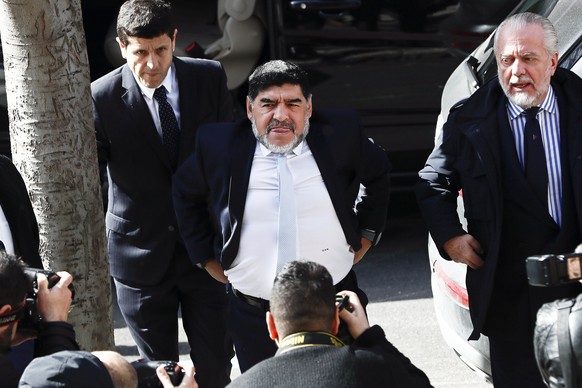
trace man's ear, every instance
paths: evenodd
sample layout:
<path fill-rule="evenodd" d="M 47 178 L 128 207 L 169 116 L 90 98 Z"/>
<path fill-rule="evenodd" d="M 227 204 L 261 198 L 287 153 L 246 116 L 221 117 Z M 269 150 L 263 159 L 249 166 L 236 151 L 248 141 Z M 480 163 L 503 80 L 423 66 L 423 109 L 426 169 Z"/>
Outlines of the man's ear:
<path fill-rule="evenodd" d="M 126 47 L 120 39 L 119 37 L 116 37 L 116 40 L 119 46 L 121 54 L 124 59 L 126 58 Z"/>
<path fill-rule="evenodd" d="M 266 316 L 266 321 L 268 329 L 270 336 L 271 339 L 278 343 L 279 337 L 279 336 L 275 323 L 274 319 L 271 313 L 267 311 Z"/>
<path fill-rule="evenodd" d="M 330 330 L 330 332 L 334 335 L 336 335 L 339 331 L 340 320 L 339 315 L 339 311 L 337 307 L 336 305 L 335 312 L 332 322 L 332 326 Z"/>
<path fill-rule="evenodd" d="M 15 322 L 13 322 L 7 325 L 0 326 L 0 334 L 9 333 L 10 333 L 10 340 L 12 340 L 12 336 L 14 336 L 14 332 L 12 328 L 13 327 L 15 326 Z M 7 304 L 0 307 L 0 316 L 7 314 L 9 314 L 12 310 L 11 305 Z"/>
<path fill-rule="evenodd" d="M 246 105 L 247 115 L 248 119 L 252 121 L 252 110 L 253 108 L 252 103 L 250 99 L 251 98 L 247 96 L 246 101 Z"/>
<path fill-rule="evenodd" d="M 11 306 L 8 304 L 6 304 L 0 307 L 0 315 L 3 315 L 9 313 L 11 310 Z"/>
<path fill-rule="evenodd" d="M 554 53 L 550 58 L 550 66 L 552 70 L 551 71 L 551 76 L 553 76 L 557 67 L 558 63 L 558 53 Z"/>

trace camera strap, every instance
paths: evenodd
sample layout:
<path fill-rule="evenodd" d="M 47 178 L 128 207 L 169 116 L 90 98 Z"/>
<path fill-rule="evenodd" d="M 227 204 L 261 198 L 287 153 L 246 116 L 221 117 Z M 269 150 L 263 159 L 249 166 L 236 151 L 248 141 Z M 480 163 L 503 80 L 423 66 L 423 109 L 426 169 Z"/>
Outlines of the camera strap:
<path fill-rule="evenodd" d="M 281 354 L 290 350 L 310 346 L 331 346 L 340 347 L 345 346 L 345 343 L 335 336 L 326 332 L 299 332 L 287 336 L 281 341 L 277 354 Z"/>
<path fill-rule="evenodd" d="M 6 314 L 0 315 L 0 327 L 8 325 L 18 321 L 24 318 L 26 312 L 25 309 L 25 305 L 23 305 L 13 310 Z"/>

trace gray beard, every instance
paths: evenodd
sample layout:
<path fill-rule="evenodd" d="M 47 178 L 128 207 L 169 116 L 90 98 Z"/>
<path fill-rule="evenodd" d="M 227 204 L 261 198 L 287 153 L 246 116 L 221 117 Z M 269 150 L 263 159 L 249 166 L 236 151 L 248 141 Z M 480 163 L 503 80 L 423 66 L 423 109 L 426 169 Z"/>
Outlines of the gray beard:
<path fill-rule="evenodd" d="M 306 118 L 304 124 L 303 133 L 299 136 L 294 130 L 294 137 L 293 141 L 287 144 L 283 145 L 277 145 L 270 142 L 267 137 L 268 131 L 262 134 L 260 134 L 256 125 L 254 118 L 252 118 L 251 121 L 252 130 L 257 140 L 262 144 L 270 151 L 274 153 L 286 154 L 292 150 L 308 135 L 310 123 L 308 118 Z"/>
<path fill-rule="evenodd" d="M 527 109 L 531 107 L 535 104 L 538 99 L 547 94 L 550 86 L 550 77 L 545 80 L 543 84 L 539 85 L 535 95 L 531 96 L 526 93 L 521 93 L 519 92 L 512 95 L 509 92 L 508 88 L 505 84 L 501 78 L 501 75 L 498 71 L 498 79 L 503 91 L 507 98 L 515 104 L 523 109 Z M 549 72 L 550 68 L 549 66 L 546 72 Z M 541 104 L 542 101 L 538 102 Z"/>

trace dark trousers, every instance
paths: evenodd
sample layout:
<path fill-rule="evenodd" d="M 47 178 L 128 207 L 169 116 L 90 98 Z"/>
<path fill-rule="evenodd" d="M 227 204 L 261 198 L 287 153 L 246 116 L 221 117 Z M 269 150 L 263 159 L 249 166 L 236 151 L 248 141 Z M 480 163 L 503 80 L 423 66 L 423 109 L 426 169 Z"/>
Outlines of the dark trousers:
<path fill-rule="evenodd" d="M 543 381 L 536 363 L 533 346 L 533 339 L 512 339 L 500 338 L 496 336 L 489 336 L 490 348 L 490 355 L 493 383 L 495 388 L 545 388 L 546 386 Z"/>
<path fill-rule="evenodd" d="M 270 338 L 266 323 L 267 301 L 264 301 L 266 307 L 262 308 L 247 303 L 241 299 L 229 288 L 228 296 L 229 298 L 229 311 L 228 316 L 229 328 L 229 332 L 233 341 L 241 373 L 263 360 L 273 356 L 277 350 L 277 344 Z"/>
<path fill-rule="evenodd" d="M 212 278 L 207 272 L 192 265 L 183 247 L 179 246 L 176 250 L 173 264 L 164 278 L 159 284 L 151 285 L 131 284 L 115 278 L 118 304 L 132 336 L 138 347 L 140 356 L 149 360 L 178 360 L 179 355 L 178 344 L 178 313 L 181 312 L 183 326 L 191 350 L 190 355 L 196 369 L 196 379 L 201 388 L 210 387 L 224 387 L 230 380 L 231 365 L 230 361 L 233 356 L 232 343 L 227 335 L 226 322 L 227 299 L 224 285 Z"/>
<path fill-rule="evenodd" d="M 249 304 L 235 294 L 229 286 L 229 311 L 228 315 L 229 329 L 236 351 L 237 359 L 242 373 L 264 359 L 274 356 L 277 350 L 277 346 L 275 342 L 270 339 L 266 323 L 266 312 L 268 307 L 258 307 Z M 351 270 L 346 277 L 335 286 L 337 291 L 348 290 L 356 293 L 361 301 L 364 308 L 367 306 L 368 300 L 364 292 L 358 288 L 355 272 Z"/>

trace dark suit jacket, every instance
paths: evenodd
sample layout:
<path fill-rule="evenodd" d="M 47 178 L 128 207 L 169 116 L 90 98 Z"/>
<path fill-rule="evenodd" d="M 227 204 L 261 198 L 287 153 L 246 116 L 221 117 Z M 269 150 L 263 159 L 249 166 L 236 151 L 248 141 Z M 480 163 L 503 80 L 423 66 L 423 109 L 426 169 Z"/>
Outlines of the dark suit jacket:
<path fill-rule="evenodd" d="M 0 204 L 4 212 L 11 230 L 16 255 L 21 257 L 27 265 L 36 268 L 43 268 L 42 262 L 39 253 L 39 232 L 36 218 L 30 201 L 28 192 L 24 182 L 20 174 L 16 168 L 8 158 L 0 155 Z"/>
<path fill-rule="evenodd" d="M 183 164 L 174 177 L 174 199 L 180 230 L 191 259 L 196 263 L 212 258 L 219 258 L 224 269 L 228 269 L 237 255 L 249 179 L 257 140 L 253 134 L 248 120 L 244 119 L 234 123 L 209 125 L 199 130 L 195 153 Z M 348 243 L 357 251 L 361 246 L 360 229 L 383 231 L 386 219 L 389 193 L 389 181 L 388 174 L 390 166 L 386 153 L 363 136 L 357 114 L 351 110 L 327 110 L 314 113 L 306 140 L 318 166 Z M 357 216 L 354 210 L 354 205 L 361 182 L 366 188 L 367 195 L 357 206 Z"/>
<path fill-rule="evenodd" d="M 92 83 L 91 87 L 100 166 L 107 166 L 109 181 L 108 205 L 106 217 L 109 257 L 111 274 L 116 278 L 144 284 L 154 284 L 163 277 L 171 260 L 176 244 L 179 239 L 173 207 L 171 191 L 172 168 L 140 89 L 129 68 L 124 65 Z M 186 58 L 173 58 L 178 82 L 181 119 L 181 131 L 179 164 L 194 150 L 195 134 L 198 126 L 205 123 L 230 120 L 232 116 L 232 103 L 226 84 L 226 76 L 220 64 L 214 61 Z"/>
<path fill-rule="evenodd" d="M 555 235 L 559 229 L 548 215 L 538 210 L 539 202 L 532 192 L 527 190 L 511 190 L 506 180 L 512 180 L 511 185 L 520 184 L 515 180 L 523 180 L 523 174 L 515 173 L 512 179 L 507 165 L 501 165 L 500 127 L 509 128 L 505 111 L 500 108 L 506 99 L 497 80 L 493 79 L 479 90 L 461 106 L 453 109 L 444 127 L 442 136 L 420 173 L 420 180 L 416 187 L 418 202 L 430 232 L 443 257 L 448 258 L 442 246 L 451 238 L 465 233 L 461 226 L 456 210 L 456 200 L 459 190 L 463 189 L 463 198 L 469 231 L 480 243 L 484 250 L 485 265 L 478 270 L 467 269 L 467 286 L 474 330 L 470 338 L 477 339 L 484 326 L 496 276 L 503 271 L 498 271 L 500 253 L 508 246 L 506 233 L 511 232 L 516 237 L 512 248 L 522 268 L 526 256 L 544 253 L 565 253 L 574 249 L 576 245 L 561 244 L 562 252 L 541 252 L 549 237 Z M 565 220 L 571 221 L 567 226 L 574 225 L 578 237 L 582 232 L 582 146 L 582 80 L 574 74 L 564 69 L 558 69 L 551 81 L 558 100 L 560 116 L 562 159 L 563 171 L 570 172 L 562 177 L 571 191 L 571 195 L 575 208 L 566 207 L 561 210 Z M 529 224 L 516 223 L 503 232 L 502 224 L 512 222 L 505 219 L 506 201 L 511 201 L 513 209 L 522 209 L 522 214 L 530 214 L 533 219 Z M 523 269 L 520 278 L 515 278 L 516 283 L 528 285 Z M 524 233 L 514 233 L 518 227 Z"/>
<path fill-rule="evenodd" d="M 378 326 L 373 326 L 362 334 L 354 343 L 349 346 L 338 347 L 330 346 L 310 346 L 292 349 L 261 362 L 233 380 L 227 387 L 234 388 L 283 387 L 299 387 L 368 388 L 379 387 L 410 388 L 431 387 L 430 382 L 424 373 L 414 365 L 390 343 L 386 340 L 383 330 Z"/>

